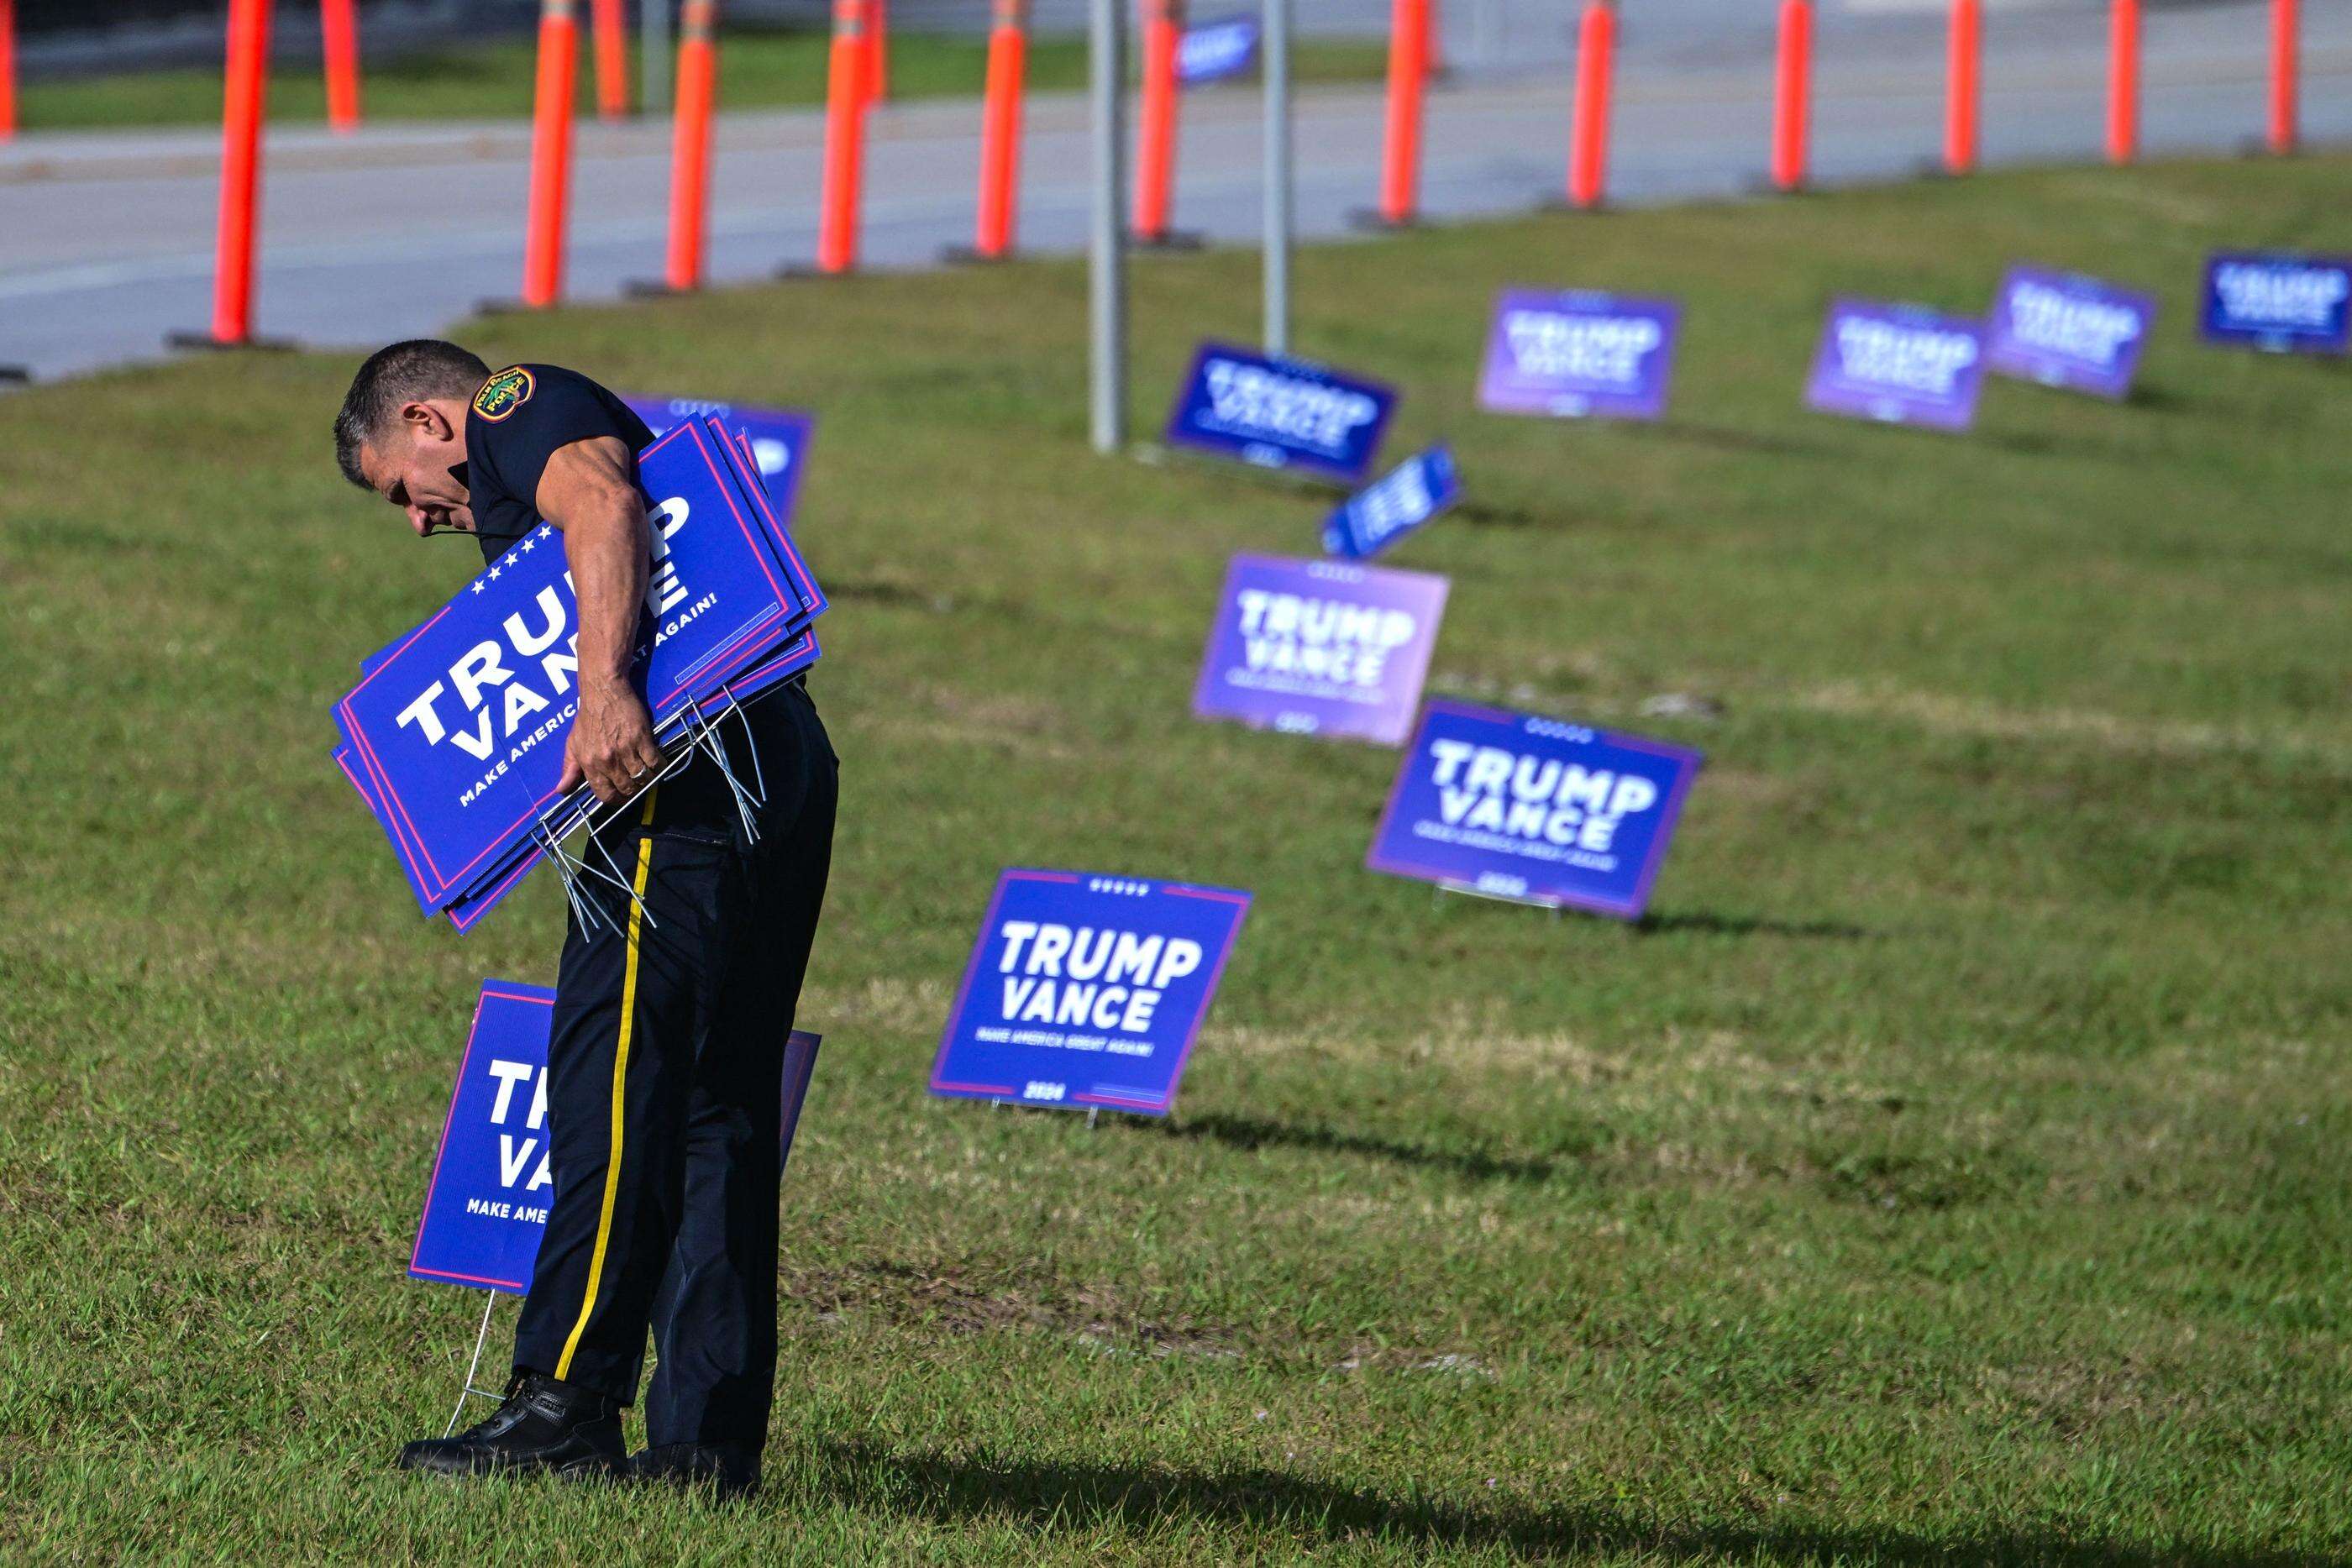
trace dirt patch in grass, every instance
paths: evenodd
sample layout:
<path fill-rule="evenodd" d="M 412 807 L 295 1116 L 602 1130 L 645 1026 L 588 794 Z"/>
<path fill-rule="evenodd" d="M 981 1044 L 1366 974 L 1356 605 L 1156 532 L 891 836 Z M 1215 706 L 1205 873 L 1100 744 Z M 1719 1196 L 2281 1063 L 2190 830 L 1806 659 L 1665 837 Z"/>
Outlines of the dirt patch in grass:
<path fill-rule="evenodd" d="M 2179 1385 L 2169 1385 L 2127 1354 L 2107 1364 L 2073 1357 L 1986 1369 L 1982 1383 L 1985 1394 L 1998 1405 L 2017 1409 L 2047 1425 L 2062 1440 L 2072 1442 L 2116 1423 L 2143 1424 L 2166 1420 L 2190 1409 L 2196 1402 Z"/>
<path fill-rule="evenodd" d="M 1106 1286 L 1090 1284 L 1064 1288 L 1046 1279 L 988 1278 L 954 1264 L 915 1265 L 876 1260 L 851 1264 L 801 1267 L 787 1264 L 779 1276 L 786 1297 L 820 1315 L 875 1315 L 895 1326 L 949 1335 L 1030 1331 L 1078 1336 L 1092 1343 L 1129 1353 L 1234 1357 L 1252 1338 L 1238 1327 L 1187 1317 L 1163 1318 L 1141 1312 Z"/>

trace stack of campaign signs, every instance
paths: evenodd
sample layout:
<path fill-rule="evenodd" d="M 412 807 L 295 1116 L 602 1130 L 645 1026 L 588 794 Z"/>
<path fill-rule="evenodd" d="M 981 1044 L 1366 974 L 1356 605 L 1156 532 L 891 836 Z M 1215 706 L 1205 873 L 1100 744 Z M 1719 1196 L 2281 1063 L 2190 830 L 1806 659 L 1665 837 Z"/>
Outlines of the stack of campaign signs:
<path fill-rule="evenodd" d="M 514 1294 L 526 1294 L 554 1192 L 547 1120 L 547 1073 L 554 992 L 543 988 L 491 978 L 483 985 L 447 1112 L 408 1270 L 413 1278 Z M 785 1045 L 781 1109 L 782 1146 L 788 1156 L 820 1043 L 819 1036 L 793 1030 Z"/>
<path fill-rule="evenodd" d="M 596 801 L 585 786 L 558 792 L 576 693 L 577 609 L 560 533 L 542 524 L 464 588 L 425 622 L 362 662 L 361 680 L 333 710 L 342 741 L 332 756 L 385 831 L 421 910 L 466 930 L 496 905 L 543 856 L 563 857 L 562 840 L 591 819 Z M 755 759 L 728 760 L 720 723 L 742 704 L 803 674 L 819 656 L 811 623 L 827 606 L 761 475 L 752 444 L 708 416 L 679 422 L 640 454 L 640 483 L 651 503 L 653 570 L 633 674 L 672 768 L 698 748 L 710 753 L 742 793 L 755 789 Z"/>

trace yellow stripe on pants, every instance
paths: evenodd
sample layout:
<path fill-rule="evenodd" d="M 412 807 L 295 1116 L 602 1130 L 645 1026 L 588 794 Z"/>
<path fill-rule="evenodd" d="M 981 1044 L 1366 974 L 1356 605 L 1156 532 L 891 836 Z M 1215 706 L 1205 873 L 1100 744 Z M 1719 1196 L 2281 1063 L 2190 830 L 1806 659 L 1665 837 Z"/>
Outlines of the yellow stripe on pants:
<path fill-rule="evenodd" d="M 625 1074 L 633 1033 L 635 999 L 640 947 L 640 927 L 654 841 L 648 836 L 641 841 L 626 930 L 624 985 L 612 1083 L 610 1143 L 602 1206 L 583 1301 L 553 1374 L 558 1380 L 567 1378 L 577 1343 L 588 1322 L 600 1291 L 602 1271 L 606 1256 L 622 1161 L 625 1114 Z M 640 819 L 640 828 L 650 827 L 658 785 L 649 788 Z"/>

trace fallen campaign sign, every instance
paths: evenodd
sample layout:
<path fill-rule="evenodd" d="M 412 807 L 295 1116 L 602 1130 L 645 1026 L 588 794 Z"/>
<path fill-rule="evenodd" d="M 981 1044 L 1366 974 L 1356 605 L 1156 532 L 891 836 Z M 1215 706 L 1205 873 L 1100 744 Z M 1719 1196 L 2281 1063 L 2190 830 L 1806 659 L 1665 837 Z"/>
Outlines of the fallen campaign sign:
<path fill-rule="evenodd" d="M 1449 889 L 1547 905 L 1570 905 L 1626 919 L 1641 916 L 1702 756 L 1687 748 L 1527 715 L 1434 700 L 1404 758 L 1366 861 L 1370 869 L 1435 883 Z"/>
<path fill-rule="evenodd" d="M 1247 892 L 1131 878 L 1014 868 L 1001 874 L 944 1031 L 929 1085 L 933 1095 L 1162 1114 L 1171 1109 L 1182 1069 L 1251 901 Z"/>
<path fill-rule="evenodd" d="M 1370 558 L 1426 524 L 1455 503 L 1461 493 L 1451 449 L 1442 444 L 1407 459 L 1381 479 L 1343 502 L 1325 521 L 1322 542 L 1328 554 L 1359 559 Z"/>
<path fill-rule="evenodd" d="M 1340 375 L 1323 367 L 1210 342 L 1201 346 L 1170 416 L 1165 437 L 1171 445 L 1193 447 L 1269 468 L 1296 468 L 1349 484 L 1359 482 L 1372 464 L 1395 401 L 1395 391 L 1383 384 Z"/>
<path fill-rule="evenodd" d="M 2156 314 L 2156 298 L 2091 277 L 2019 266 L 2011 268 L 2003 280 L 1991 314 L 1985 350 L 1985 364 L 1992 372 L 2118 400 L 2127 395 Z"/>
<path fill-rule="evenodd" d="M 1496 298 L 1478 392 L 1480 406 L 1494 412 L 1572 417 L 1655 419 L 1664 413 L 1680 309 L 1675 301 L 1580 291 L 1559 293 L 1507 289 Z"/>
<path fill-rule="evenodd" d="M 1973 422 L 1982 376 L 1983 329 L 1979 322 L 1916 308 L 1838 299 L 1829 310 L 1807 388 L 1807 402 L 1815 409 L 1883 422 L 1922 425 L 1953 431 L 1967 430 Z"/>
<path fill-rule="evenodd" d="M 448 1110 L 408 1270 L 413 1278 L 526 1294 L 554 1191 L 548 1142 L 546 1075 L 554 994 L 550 988 L 490 979 L 483 985 Z M 794 1030 L 785 1047 L 780 1130 L 787 1155 L 819 1049 L 820 1037 Z"/>
<path fill-rule="evenodd" d="M 1234 557 L 1196 687 L 1192 710 L 1202 718 L 1228 718 L 1287 732 L 1359 737 L 1391 747 L 1402 743 L 1411 727 L 1449 588 L 1444 577 L 1326 561 L 1294 560 L 1244 554 Z"/>
<path fill-rule="evenodd" d="M 2352 257 L 2234 253 L 2218 253 L 2210 257 L 2206 267 L 2202 322 L 2204 338 L 2215 343 L 2249 346 L 2266 350 L 2343 354 L 2352 346 Z"/>
<path fill-rule="evenodd" d="M 806 453 L 814 430 L 814 415 L 800 411 L 751 407 L 708 400 L 625 397 L 622 400 L 645 421 L 657 438 L 686 419 L 716 418 L 724 428 L 750 441 L 758 472 L 781 515 L 788 519 L 793 516 Z"/>
<path fill-rule="evenodd" d="M 1246 72 L 1255 62 L 1260 37 L 1259 23 L 1252 17 L 1235 16 L 1192 25 L 1183 33 L 1179 47 L 1176 64 L 1178 80 L 1188 87 L 1201 85 Z"/>

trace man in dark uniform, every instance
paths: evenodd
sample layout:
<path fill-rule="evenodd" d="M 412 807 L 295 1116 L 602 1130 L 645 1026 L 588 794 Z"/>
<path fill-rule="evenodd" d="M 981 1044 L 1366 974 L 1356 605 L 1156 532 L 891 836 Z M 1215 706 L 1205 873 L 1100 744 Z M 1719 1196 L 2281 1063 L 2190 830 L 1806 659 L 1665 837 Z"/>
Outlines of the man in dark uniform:
<path fill-rule="evenodd" d="M 758 698 L 721 727 L 754 747 L 766 796 L 747 835 L 724 775 L 703 755 L 648 786 L 664 765 L 647 710 L 629 675 L 646 601 L 651 533 L 635 460 L 651 432 L 614 393 L 553 365 L 520 364 L 497 371 L 455 344 L 417 340 L 380 350 L 360 369 L 336 422 L 337 459 L 346 477 L 401 507 L 416 533 L 472 532 L 488 562 L 544 521 L 561 529 L 578 601 L 579 710 L 566 743 L 564 789 L 584 780 L 613 813 L 604 847 L 632 882 L 631 893 L 583 877 L 579 890 L 603 918 L 572 917 L 559 972 L 547 1081 L 554 1197 L 519 1329 L 507 1400 L 490 1418 L 455 1437 L 409 1443 L 402 1467 L 451 1474 L 541 1469 L 714 1483 L 729 1494 L 756 1488 L 775 1380 L 781 1065 L 826 883 L 836 796 L 836 759 L 802 682 Z M 647 1449 L 626 1458 L 619 1412 L 634 1400 L 649 1327 L 659 1361 L 646 1400 Z"/>

